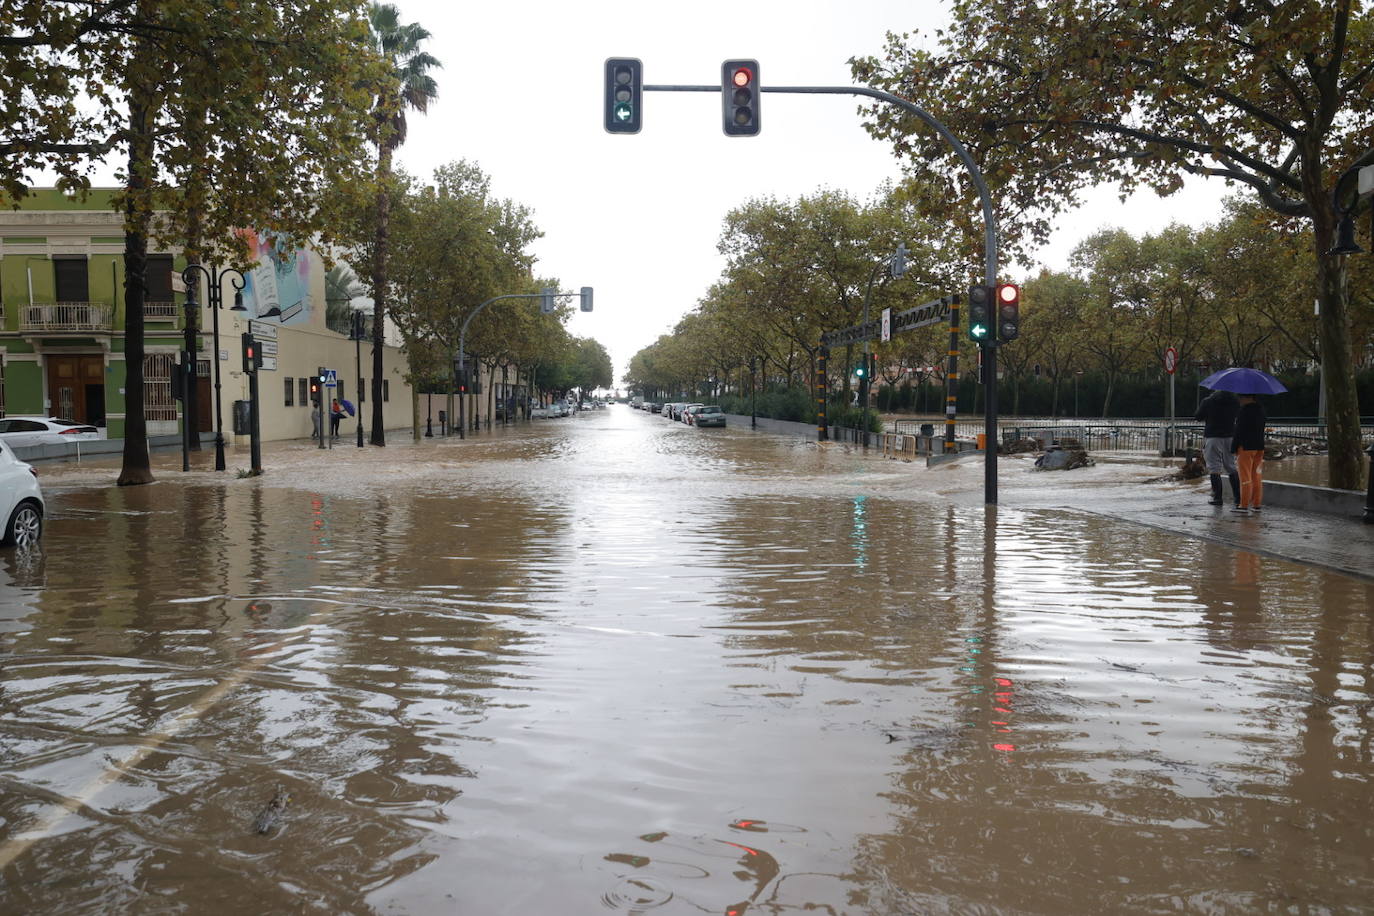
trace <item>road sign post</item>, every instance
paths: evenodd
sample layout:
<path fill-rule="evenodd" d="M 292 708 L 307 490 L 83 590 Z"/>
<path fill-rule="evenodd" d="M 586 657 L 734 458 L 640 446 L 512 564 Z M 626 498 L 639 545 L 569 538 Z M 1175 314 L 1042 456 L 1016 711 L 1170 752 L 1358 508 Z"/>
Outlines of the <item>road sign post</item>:
<path fill-rule="evenodd" d="M 1178 356 L 1176 349 L 1171 346 L 1166 348 L 1163 359 L 1164 368 L 1169 377 L 1168 400 L 1169 429 L 1166 451 L 1171 457 L 1174 453 L 1175 437 L 1175 413 L 1176 409 L 1175 390 L 1175 375 L 1177 366 Z"/>

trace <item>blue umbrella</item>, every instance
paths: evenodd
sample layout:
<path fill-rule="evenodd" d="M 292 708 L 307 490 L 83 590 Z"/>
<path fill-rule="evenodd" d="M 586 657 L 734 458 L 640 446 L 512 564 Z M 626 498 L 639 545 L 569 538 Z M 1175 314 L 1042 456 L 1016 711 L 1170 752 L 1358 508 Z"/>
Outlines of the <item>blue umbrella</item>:
<path fill-rule="evenodd" d="M 1229 391 L 1234 393 L 1255 395 L 1284 393 L 1288 390 L 1278 379 L 1268 373 L 1252 368 L 1235 367 L 1221 370 L 1209 376 L 1199 384 L 1207 389 Z"/>

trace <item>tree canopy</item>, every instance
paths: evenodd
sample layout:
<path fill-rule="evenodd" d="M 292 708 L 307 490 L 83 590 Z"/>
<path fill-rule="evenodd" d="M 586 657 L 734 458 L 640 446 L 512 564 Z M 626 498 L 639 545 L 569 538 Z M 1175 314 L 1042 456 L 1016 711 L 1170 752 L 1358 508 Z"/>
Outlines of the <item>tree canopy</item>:
<path fill-rule="evenodd" d="M 1315 257 L 1308 291 L 1322 303 L 1318 339 L 1327 390 L 1332 485 L 1352 488 L 1359 484 L 1360 444 L 1344 255 L 1329 255 L 1336 225 L 1331 204 L 1336 178 L 1351 165 L 1373 163 L 1374 14 L 1351 0 L 1229 0 L 954 0 L 951 28 L 936 31 L 929 46 L 910 34 L 889 34 L 883 54 L 852 60 L 855 79 L 911 99 L 946 123 L 976 156 L 998 203 L 998 218 L 1012 248 L 1046 240 L 1055 215 L 1073 208 L 1083 188 L 1103 182 L 1117 182 L 1124 193 L 1143 186 L 1167 195 L 1179 189 L 1187 175 L 1218 178 L 1244 186 L 1276 214 L 1305 220 Z M 923 202 L 954 214 L 968 213 L 971 198 L 963 168 L 941 141 L 904 112 L 876 104 L 867 111 L 870 132 L 893 145 Z"/>

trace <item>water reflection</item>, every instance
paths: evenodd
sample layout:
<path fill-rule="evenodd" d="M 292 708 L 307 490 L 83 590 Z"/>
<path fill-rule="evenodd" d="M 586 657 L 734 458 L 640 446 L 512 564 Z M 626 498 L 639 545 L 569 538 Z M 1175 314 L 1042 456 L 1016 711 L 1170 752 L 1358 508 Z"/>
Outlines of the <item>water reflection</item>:
<path fill-rule="evenodd" d="M 215 909 L 229 892 L 256 910 L 735 913 L 1360 909 L 1370 891 L 1372 585 L 1207 543 L 1058 511 L 990 510 L 936 493 L 950 480 L 852 451 L 731 430 L 703 432 L 624 409 L 469 440 L 330 453 L 284 445 L 266 455 L 269 476 L 252 481 L 165 470 L 156 486 L 119 490 L 93 465 L 43 475 L 53 512 L 41 557 L 22 565 L 0 554 L 0 861 L 5 910 Z M 293 796 L 280 832 L 262 836 L 248 828 L 280 782 Z"/>

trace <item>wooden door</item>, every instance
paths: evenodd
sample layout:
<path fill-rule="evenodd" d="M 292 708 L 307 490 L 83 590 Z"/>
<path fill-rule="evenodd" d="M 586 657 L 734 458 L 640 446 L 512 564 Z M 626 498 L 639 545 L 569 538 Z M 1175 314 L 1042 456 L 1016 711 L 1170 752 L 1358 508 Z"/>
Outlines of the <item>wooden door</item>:
<path fill-rule="evenodd" d="M 103 356 L 97 355 L 50 355 L 46 356 L 49 406 L 46 411 L 47 415 L 100 426 L 105 426 L 105 369 Z"/>

